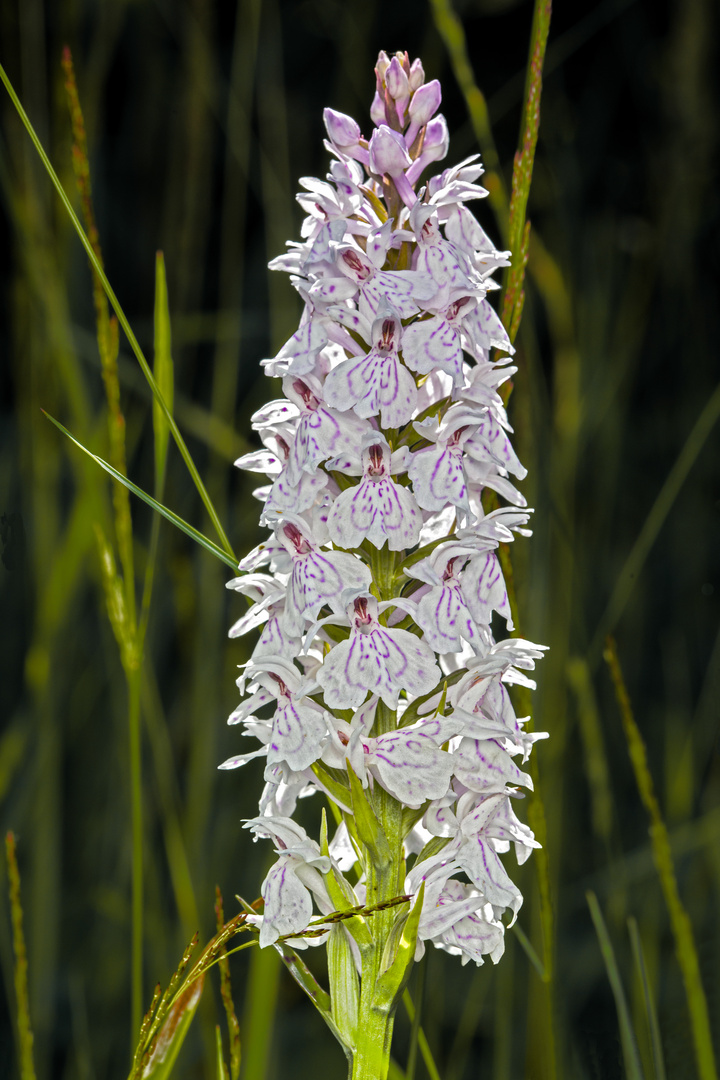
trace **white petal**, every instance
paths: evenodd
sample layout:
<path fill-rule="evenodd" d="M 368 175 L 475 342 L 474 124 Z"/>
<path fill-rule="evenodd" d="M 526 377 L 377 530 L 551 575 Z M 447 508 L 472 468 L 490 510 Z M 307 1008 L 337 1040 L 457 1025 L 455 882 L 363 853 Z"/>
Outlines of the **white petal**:
<path fill-rule="evenodd" d="M 427 800 L 443 798 L 448 789 L 453 770 L 451 755 L 438 749 L 430 738 L 421 734 L 399 731 L 375 738 L 370 760 L 381 784 L 400 802 L 411 807 L 419 807 Z"/>
<path fill-rule="evenodd" d="M 439 316 L 430 319 L 416 322 L 404 329 L 402 347 L 403 357 L 408 367 L 424 374 L 429 374 L 439 368 L 451 375 L 455 388 L 463 385 L 463 354 L 458 334 L 452 326 Z"/>
<path fill-rule="evenodd" d="M 358 547 L 364 538 L 369 538 L 376 548 L 381 548 L 387 539 L 389 549 L 395 551 L 413 547 L 418 541 L 422 520 L 421 512 L 411 492 L 387 478 L 380 480 L 364 479 L 360 484 L 345 491 L 337 498 L 328 517 L 328 528 L 332 541 L 342 547 Z"/>
<path fill-rule="evenodd" d="M 394 352 L 384 356 L 374 349 L 364 357 L 347 359 L 330 372 L 324 384 L 325 399 L 330 405 L 340 410 L 354 409 L 359 417 L 368 417 L 380 414 L 383 427 L 398 428 L 409 421 L 415 408 L 417 391 L 413 378 Z"/>
<path fill-rule="evenodd" d="M 484 793 L 505 792 L 505 784 L 523 785 L 532 790 L 532 779 L 517 767 L 508 753 L 494 740 L 476 740 L 464 737 L 453 754 L 455 766 L 455 776 L 470 790 Z"/>
<path fill-rule="evenodd" d="M 474 645 L 481 643 L 480 632 L 470 611 L 463 601 L 458 589 L 446 586 L 433 588 L 418 602 L 417 623 L 424 632 L 429 645 L 438 653 L 457 652 L 462 648 L 463 639 Z"/>
<path fill-rule="evenodd" d="M 514 628 L 504 578 L 497 554 L 493 551 L 487 551 L 470 560 L 464 571 L 460 574 L 460 579 L 463 596 L 473 617 L 482 625 L 489 626 L 493 611 L 497 611 L 506 620 L 509 631 Z"/>
<path fill-rule="evenodd" d="M 273 719 L 272 737 L 268 749 L 268 765 L 285 761 L 291 770 L 299 772 L 308 767 L 320 757 L 323 740 L 327 734 L 327 727 L 324 712 L 307 705 L 291 702 L 277 711 Z"/>
<path fill-rule="evenodd" d="M 449 449 L 442 444 L 415 453 L 408 472 L 418 504 L 424 509 L 434 511 L 443 510 L 449 502 L 469 512 L 469 506 L 461 451 Z"/>
<path fill-rule="evenodd" d="M 430 648 L 408 631 L 378 627 L 368 634 L 353 632 L 349 640 L 341 642 L 331 650 L 316 676 L 318 683 L 323 687 L 326 704 L 332 708 L 357 707 L 363 702 L 368 691 L 378 694 L 391 709 L 396 708 L 400 690 L 405 689 L 413 695 L 420 695 L 432 689 L 441 677 Z"/>
<path fill-rule="evenodd" d="M 265 905 L 259 943 L 261 948 L 271 945 L 281 936 L 301 931 L 306 928 L 312 916 L 313 908 L 310 892 L 300 881 L 295 872 L 295 860 L 289 856 L 282 856 L 271 869 L 262 885 L 261 892 Z"/>

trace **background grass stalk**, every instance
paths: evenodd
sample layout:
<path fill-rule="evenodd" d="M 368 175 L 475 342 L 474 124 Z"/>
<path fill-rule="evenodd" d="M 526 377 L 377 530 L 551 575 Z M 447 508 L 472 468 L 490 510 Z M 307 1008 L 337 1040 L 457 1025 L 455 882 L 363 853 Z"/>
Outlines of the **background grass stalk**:
<path fill-rule="evenodd" d="M 23 914 L 20 887 L 20 878 L 16 852 L 15 838 L 13 832 L 8 832 L 5 841 L 15 963 L 14 979 L 17 1026 L 20 1051 L 20 1072 L 21 1080 L 35 1080 L 35 1072 L 33 1052 L 33 1035 L 30 1018 L 28 987 L 28 967 L 23 926 Z"/>
<path fill-rule="evenodd" d="M 654 860 L 667 906 L 676 947 L 676 955 L 682 972 L 690 1017 L 697 1068 L 701 1080 L 718 1080 L 706 997 L 701 980 L 699 963 L 691 922 L 680 898 L 667 830 L 661 813 L 648 765 L 645 745 L 634 718 L 614 639 L 608 636 L 603 656 L 608 666 L 620 712 L 631 761 L 639 793 L 650 818 L 650 836 Z"/>

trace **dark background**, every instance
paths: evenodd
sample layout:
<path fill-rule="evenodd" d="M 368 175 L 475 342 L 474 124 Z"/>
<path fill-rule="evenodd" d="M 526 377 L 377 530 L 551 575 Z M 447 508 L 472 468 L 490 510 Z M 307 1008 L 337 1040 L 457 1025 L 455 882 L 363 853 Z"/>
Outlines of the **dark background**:
<path fill-rule="evenodd" d="M 711 0 L 607 0 L 594 4 L 558 3 L 553 14 L 530 215 L 535 235 L 511 411 L 521 458 L 531 471 L 523 489 L 535 511 L 535 537 L 516 544 L 515 565 L 524 636 L 552 646 L 538 674 L 535 726 L 552 734 L 537 750 L 557 927 L 557 965 L 552 991 L 557 1022 L 559 1076 L 613 1079 L 623 1074 L 616 1012 L 584 893 L 595 889 L 608 920 L 645 1063 L 649 1045 L 625 920 L 638 918 L 671 1080 L 696 1076 L 683 987 L 620 720 L 600 651 L 604 631 L 613 629 L 676 859 L 680 893 L 691 914 L 712 1024 L 720 1021 L 720 830 L 717 702 L 720 691 L 718 397 L 718 8 Z M 95 207 L 108 276 L 147 354 L 151 353 L 155 251 L 165 252 L 173 330 L 177 418 L 239 554 L 259 541 L 253 483 L 230 463 L 252 443 L 249 414 L 277 391 L 258 372 L 297 325 L 299 303 L 284 275 L 267 273 L 265 263 L 298 235 L 297 179 L 327 171 L 322 112 L 325 105 L 353 114 L 367 133 L 377 50 L 404 48 L 442 82 L 452 164 L 478 149 L 468 115 L 428 3 L 315 0 L 104 0 L 8 0 L 0 9 L 0 57 L 75 203 L 70 127 L 60 65 L 62 45 L 71 46 L 87 126 Z M 103 599 L 93 521 L 112 534 L 109 486 L 40 414 L 43 407 L 98 453 L 107 455 L 105 410 L 87 260 L 4 92 L 0 133 L 0 395 L 0 506 L 3 555 L 0 570 L 0 825 L 18 834 L 38 1075 L 96 1080 L 127 1075 L 129 1065 L 130 828 L 126 688 Z M 194 929 L 211 936 L 216 882 L 234 915 L 234 893 L 257 896 L 269 851 L 250 845 L 239 820 L 252 815 L 261 786 L 261 767 L 218 774 L 217 763 L 238 750 L 237 733 L 223 724 L 236 702 L 235 666 L 247 658 L 251 641 L 227 643 L 226 630 L 242 609 L 224 590 L 225 570 L 164 524 L 146 660 L 143 745 L 146 884 L 146 998 L 157 980 L 166 983 Z M 444 1079 L 549 1077 L 541 983 L 515 937 L 508 933 L 508 952 L 498 968 L 469 969 L 435 951 L 427 962 L 423 1022 Z M 242 1016 L 248 1079 L 343 1074 L 341 1055 L 300 993 L 268 956 L 252 967 L 255 991 L 244 993 L 251 961 L 242 953 L 233 964 L 236 1003 Z M 524 0 L 458 1 L 476 81 L 486 96 L 504 177 L 510 182 L 533 6 Z M 152 488 L 152 400 L 128 346 L 121 340 L 120 368 L 131 478 Z M 212 987 L 182 1055 L 177 1075 L 214 1075 L 208 1040 L 221 1014 Z M 0 917 L 0 953 L 8 1003 L 0 1005 L 0 1076 L 18 1075 L 11 1029 L 14 1006 L 8 909 Z M 165 502 L 210 535 L 211 528 L 179 456 L 172 448 Z M 541 952 L 533 861 L 514 875 L 527 898 L 519 922 Z M 139 568 L 147 552 L 151 513 L 135 501 L 133 519 Z M 266 1074 L 256 1045 L 275 1008 L 273 1046 Z M 498 241 L 498 227 L 486 202 L 472 207 Z M 405 1062 L 408 1024 L 399 1020 L 396 1054 Z M 308 828 L 316 830 L 319 803 L 302 808 Z M 626 564 L 642 535 L 643 557 Z"/>

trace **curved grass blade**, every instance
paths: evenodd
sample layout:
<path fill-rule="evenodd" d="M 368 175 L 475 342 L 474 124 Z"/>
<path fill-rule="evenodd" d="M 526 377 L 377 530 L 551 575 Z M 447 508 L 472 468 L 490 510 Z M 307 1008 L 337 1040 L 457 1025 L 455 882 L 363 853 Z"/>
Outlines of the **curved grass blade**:
<path fill-rule="evenodd" d="M 641 983 L 652 1051 L 654 1080 L 666 1080 L 666 1075 L 662 1045 L 656 1008 L 650 986 L 637 920 L 631 916 L 628 920 L 628 928 L 636 967 Z"/>
<path fill-rule="evenodd" d="M 101 264 L 39 139 L 2 65 L 0 63 L 0 77 L 27 132 L 65 208 L 95 271 L 151 389 L 154 399 L 162 410 L 177 446 L 213 523 L 224 550 L 232 556 L 232 549 L 213 504 L 183 438 L 125 314 L 112 288 Z M 237 563 L 233 555 L 233 566 Z"/>
<path fill-rule="evenodd" d="M 682 973 L 691 1025 L 698 1074 L 701 1080 L 717 1080 L 717 1075 L 708 1004 L 701 978 L 700 967 L 691 921 L 680 897 L 667 828 L 663 819 L 648 764 L 645 744 L 635 720 L 620 664 L 614 639 L 608 635 L 605 645 L 604 659 L 608 665 L 622 719 L 624 732 L 639 793 L 650 818 L 650 836 L 653 855 L 669 915 L 679 965 Z"/>
<path fill-rule="evenodd" d="M 149 495 L 127 478 L 121 474 L 100 457 L 94 454 L 75 438 L 63 425 L 44 410 L 42 410 L 45 416 L 80 449 L 116 480 L 126 487 L 174 525 L 212 554 L 234 570 L 237 570 L 237 562 L 234 557 L 205 536 L 179 516 Z"/>
<path fill-rule="evenodd" d="M 629 1080 L 643 1080 L 643 1075 L 627 1003 L 611 940 L 596 895 L 588 890 L 586 897 L 599 942 L 608 977 L 617 1009 L 626 1075 Z"/>

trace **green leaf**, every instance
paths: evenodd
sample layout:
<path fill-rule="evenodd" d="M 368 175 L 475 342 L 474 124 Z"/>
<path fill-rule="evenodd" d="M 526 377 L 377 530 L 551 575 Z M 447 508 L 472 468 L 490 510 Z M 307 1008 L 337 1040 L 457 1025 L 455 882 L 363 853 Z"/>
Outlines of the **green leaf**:
<path fill-rule="evenodd" d="M 237 570 L 237 563 L 233 557 L 169 509 L 149 495 L 116 470 L 103 459 L 94 454 L 75 438 L 65 427 L 42 409 L 45 416 L 80 449 L 116 480 L 123 485 L 212 554 L 234 570 Z"/>
<path fill-rule="evenodd" d="M 588 890 L 586 897 L 599 942 L 601 951 L 614 998 L 618 1016 L 625 1069 L 628 1080 L 644 1080 L 634 1032 L 620 974 L 611 941 L 596 895 Z"/>
<path fill-rule="evenodd" d="M 141 1073 L 141 1080 L 165 1080 L 170 1076 L 178 1054 L 193 1018 L 201 997 L 204 983 L 204 975 L 192 981 L 178 997 L 170 1008 L 161 1028 L 153 1042 Z"/>
<path fill-rule="evenodd" d="M 332 927 L 327 945 L 328 974 L 330 987 L 332 1017 L 348 1046 L 354 1046 L 355 1042 L 358 1020 L 360 989 L 359 979 L 349 939 L 345 927 L 339 923 Z"/>
<path fill-rule="evenodd" d="M 43 147 L 2 65 L 0 65 L 0 77 L 27 132 L 88 256 L 90 262 L 98 277 L 136 358 L 156 400 L 166 416 L 171 433 L 217 532 L 223 548 L 229 556 L 233 556 L 232 548 L 223 528 L 213 504 L 186 445 L 126 316 L 112 288 L 101 264 Z"/>
<path fill-rule="evenodd" d="M 221 1030 L 218 1024 L 215 1028 L 216 1038 L 216 1080 L 230 1080 L 228 1071 L 223 1054 Z"/>
<path fill-rule="evenodd" d="M 172 415 L 174 388 L 174 372 L 171 351 L 171 328 L 165 268 L 163 253 L 158 251 L 156 255 L 156 275 L 154 317 L 154 375 L 159 389 L 166 403 L 168 413 Z M 164 484 L 170 430 L 167 415 L 154 397 L 153 402 L 153 421 L 155 456 L 155 495 L 161 497 Z"/>
<path fill-rule="evenodd" d="M 310 765 L 314 773 L 322 785 L 327 791 L 335 802 L 344 809 L 351 813 L 351 801 L 349 789 L 344 779 L 344 775 L 338 770 L 327 768 L 317 761 Z"/>
<path fill-rule="evenodd" d="M 424 880 L 408 916 L 401 915 L 396 923 L 399 931 L 399 940 L 395 947 L 395 934 L 391 933 L 383 960 L 385 967 L 376 983 L 374 997 L 374 1003 L 378 1008 L 391 1011 L 395 1008 L 406 986 L 414 960 L 420 916 L 422 912 L 425 885 Z"/>
<path fill-rule="evenodd" d="M 370 804 L 360 781 L 348 760 L 346 764 L 350 785 L 353 818 L 358 837 L 370 853 L 373 863 L 378 870 L 389 866 L 392 861 L 392 855 L 386 835 Z"/>
<path fill-rule="evenodd" d="M 309 998 L 341 1045 L 349 1058 L 351 1052 L 334 1020 L 332 1013 L 330 995 L 322 988 L 299 955 L 284 942 L 277 942 L 274 946 L 279 953 L 285 965 L 293 978 Z"/>

